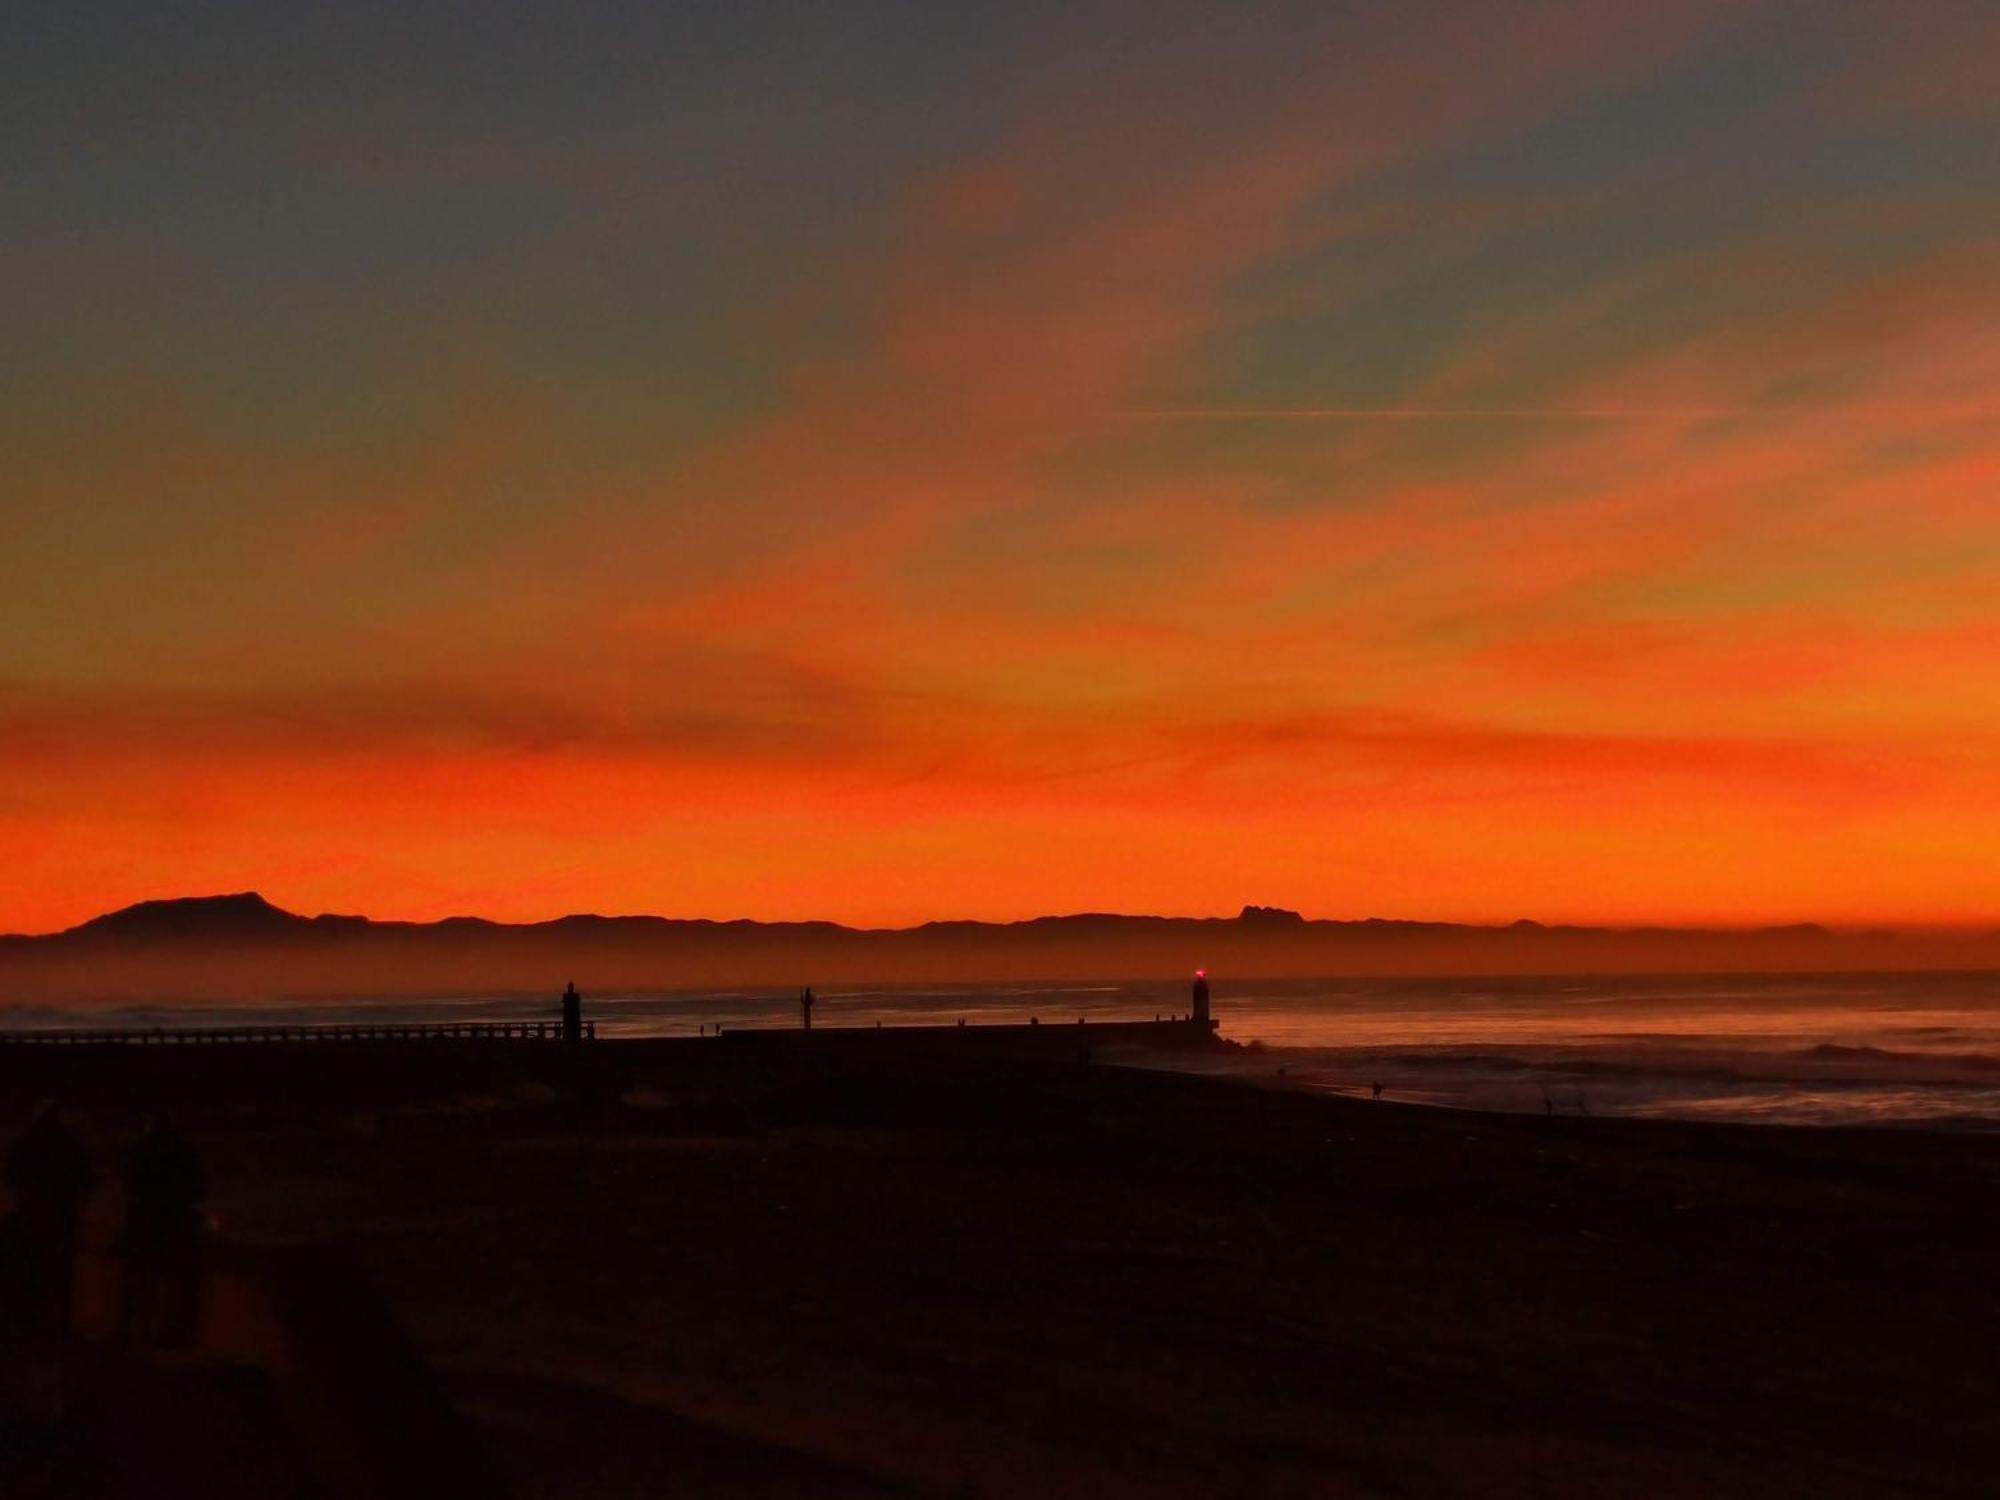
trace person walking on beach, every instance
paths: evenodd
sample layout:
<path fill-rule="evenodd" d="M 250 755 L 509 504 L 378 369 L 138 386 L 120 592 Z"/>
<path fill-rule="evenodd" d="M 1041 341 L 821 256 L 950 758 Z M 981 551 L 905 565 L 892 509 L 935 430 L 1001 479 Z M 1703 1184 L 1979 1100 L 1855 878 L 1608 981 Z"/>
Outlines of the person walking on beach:
<path fill-rule="evenodd" d="M 126 1343 L 152 1341 L 166 1347 L 187 1347 L 193 1342 L 199 1306 L 201 1206 L 208 1185 L 198 1154 L 162 1110 L 154 1110 L 143 1133 L 127 1155 L 123 1173 L 127 1205 L 126 1272 L 118 1318 L 119 1335 Z"/>
<path fill-rule="evenodd" d="M 15 1305 L 15 1321 L 25 1334 L 58 1337 L 70 1330 L 73 1311 L 75 1265 L 82 1206 L 94 1176 L 85 1153 L 65 1125 L 58 1102 L 44 1101 L 8 1155 L 5 1174 L 15 1206 L 6 1223 L 7 1292 Z"/>

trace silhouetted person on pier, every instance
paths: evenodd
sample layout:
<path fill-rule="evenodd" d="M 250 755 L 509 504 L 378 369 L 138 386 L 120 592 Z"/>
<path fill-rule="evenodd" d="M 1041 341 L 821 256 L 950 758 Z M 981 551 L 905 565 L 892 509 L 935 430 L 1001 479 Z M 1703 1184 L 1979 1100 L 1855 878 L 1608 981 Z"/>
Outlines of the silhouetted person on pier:
<path fill-rule="evenodd" d="M 572 982 L 568 983 L 562 998 L 562 1038 L 568 1042 L 580 1042 L 582 1038 L 582 998 Z"/>
<path fill-rule="evenodd" d="M 65 1126 L 59 1104 L 44 1102 L 7 1156 L 6 1175 L 14 1206 L 0 1238 L 6 1262 L 5 1288 L 20 1332 L 32 1336 L 58 1336 L 68 1331 L 72 1317 L 75 1266 L 82 1206 L 94 1176 L 84 1151 Z"/>
<path fill-rule="evenodd" d="M 126 1273 L 118 1317 L 119 1337 L 129 1343 L 155 1343 L 168 1347 L 186 1347 L 193 1343 L 200 1298 L 202 1213 L 208 1180 L 198 1155 L 163 1111 L 154 1110 L 145 1129 L 126 1156 L 123 1173 L 127 1206 Z"/>
<path fill-rule="evenodd" d="M 802 1018 L 802 1028 L 809 1032 L 812 1028 L 812 1014 L 816 999 L 810 985 L 801 990 L 799 1000 Z"/>

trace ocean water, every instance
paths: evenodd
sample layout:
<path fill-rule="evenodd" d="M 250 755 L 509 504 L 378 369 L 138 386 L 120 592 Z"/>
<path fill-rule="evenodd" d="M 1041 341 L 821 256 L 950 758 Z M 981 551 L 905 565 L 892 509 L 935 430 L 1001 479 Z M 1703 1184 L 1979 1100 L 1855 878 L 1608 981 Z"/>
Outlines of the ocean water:
<path fill-rule="evenodd" d="M 1359 1096 L 1379 1082 L 1390 1100 L 1479 1109 L 1804 1124 L 1872 1124 L 2000 1131 L 2000 973 L 1761 977 L 1216 981 L 1214 1005 L 1222 1033 L 1239 1048 L 1174 1064 L 1217 1074 L 1272 1078 Z M 819 990 L 819 1027 L 1007 1022 L 1147 1019 L 1187 1009 L 1183 983 L 1000 984 L 881 989 L 840 986 Z M 555 1017 L 555 997 L 473 996 L 419 1000 L 216 1007 L 126 1007 L 90 1015 L 97 1026 L 182 1026 Z M 694 1036 L 700 1029 L 787 1026 L 797 1023 L 795 990 L 747 989 L 729 992 L 588 995 L 587 1010 L 602 1036 Z M 4 1016 L 9 1027 L 78 1025 L 77 1013 L 12 1008 Z"/>
<path fill-rule="evenodd" d="M 1225 1034 L 1252 1044 L 1203 1070 L 1270 1074 L 1339 1092 L 1363 1096 L 1379 1081 L 1388 1099 L 1479 1109 L 1816 1125 L 1884 1125 L 2000 1131 L 2000 973 L 1938 975 L 1384 981 L 1257 985 L 1219 1005 Z"/>

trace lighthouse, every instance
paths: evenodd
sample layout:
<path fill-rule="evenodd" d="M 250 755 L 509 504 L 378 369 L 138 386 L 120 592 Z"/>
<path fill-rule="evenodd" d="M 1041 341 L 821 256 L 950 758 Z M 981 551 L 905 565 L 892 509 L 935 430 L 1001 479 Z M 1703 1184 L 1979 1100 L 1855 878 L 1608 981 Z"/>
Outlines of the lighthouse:
<path fill-rule="evenodd" d="M 1211 1017 L 1210 1000 L 1210 989 L 1205 969 L 1196 971 L 1192 988 L 1192 999 L 1191 1020 L 1204 1030 L 1212 1030 L 1215 1024 Z"/>

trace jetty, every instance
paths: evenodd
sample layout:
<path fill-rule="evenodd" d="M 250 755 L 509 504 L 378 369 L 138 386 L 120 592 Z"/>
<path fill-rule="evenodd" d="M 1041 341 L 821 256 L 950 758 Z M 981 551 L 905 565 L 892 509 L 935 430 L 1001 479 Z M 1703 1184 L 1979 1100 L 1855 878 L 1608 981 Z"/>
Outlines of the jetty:
<path fill-rule="evenodd" d="M 0 1048 L 221 1047 L 339 1043 L 358 1044 L 476 1041 L 574 1043 L 597 1040 L 597 1022 L 583 1018 L 582 997 L 571 983 L 561 997 L 561 1018 L 463 1021 L 192 1026 L 19 1028 L 0 1031 Z M 731 1046 L 868 1046 L 890 1039 L 985 1046 L 1012 1041 L 1039 1051 L 1072 1047 L 1082 1040 L 1091 1045 L 1142 1042 L 1182 1046 L 1213 1041 L 1217 1024 L 1211 1013 L 1206 972 L 1196 973 L 1189 1012 L 1151 1020 L 1043 1021 L 937 1024 L 813 1027 L 811 989 L 801 991 L 801 1025 L 797 1028 L 762 1026 L 719 1027 L 700 1037 L 637 1037 L 626 1042 L 678 1046 L 726 1041 Z"/>
<path fill-rule="evenodd" d="M 24 1029 L 0 1031 L 0 1046 L 196 1046 L 328 1042 L 388 1042 L 460 1040 L 562 1040 L 566 1035 L 563 1021 L 470 1021 L 443 1023 L 365 1023 L 181 1028 L 177 1027 Z M 580 1039 L 595 1039 L 595 1022 L 582 1021 Z"/>
<path fill-rule="evenodd" d="M 454 1041 L 561 1041 L 570 1035 L 560 1021 L 468 1021 L 444 1023 L 253 1025 L 226 1027 L 66 1028 L 0 1030 L 0 1048 L 202 1047 L 329 1043 L 408 1043 Z M 1101 1046 L 1133 1041 L 1183 1045 L 1213 1036 L 1213 1024 L 1184 1019 L 1036 1023 L 1002 1022 L 953 1026 L 935 1025 L 821 1027 L 813 1030 L 743 1026 L 702 1037 L 650 1036 L 625 1038 L 625 1046 L 685 1046 L 721 1043 L 732 1049 L 746 1047 L 868 1047 L 891 1041 L 989 1046 L 1002 1040 L 1039 1044 L 1050 1050 L 1076 1046 L 1080 1040 Z M 586 1019 L 577 1024 L 575 1040 L 596 1041 L 596 1022 Z"/>

